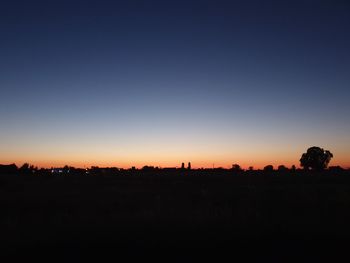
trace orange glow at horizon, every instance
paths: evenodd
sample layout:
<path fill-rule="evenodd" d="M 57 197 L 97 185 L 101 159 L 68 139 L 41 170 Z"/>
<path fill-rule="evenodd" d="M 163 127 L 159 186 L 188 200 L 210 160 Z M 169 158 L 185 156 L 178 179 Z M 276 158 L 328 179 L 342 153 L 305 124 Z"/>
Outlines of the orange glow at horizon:
<path fill-rule="evenodd" d="M 133 167 L 140 168 L 144 166 L 151 166 L 163 168 L 170 167 L 181 167 L 182 161 L 187 168 L 188 162 L 191 162 L 191 166 L 193 169 L 204 168 L 223 168 L 227 169 L 232 167 L 233 164 L 239 164 L 243 169 L 247 169 L 251 166 L 255 169 L 263 169 L 267 165 L 273 165 L 276 170 L 279 165 L 284 165 L 289 168 L 294 165 L 298 168 L 300 167 L 298 159 L 295 162 L 289 161 L 284 162 L 280 161 L 260 161 L 250 162 L 246 160 L 239 160 L 230 162 L 226 161 L 215 160 L 211 161 L 191 160 L 186 159 L 173 161 L 141 161 L 112 161 L 103 160 L 95 161 L 91 160 L 84 162 L 85 161 L 59 160 L 46 161 L 30 160 L 5 160 L 1 160 L 0 164 L 6 164 L 15 163 L 19 167 L 26 162 L 37 167 L 41 168 L 62 167 L 66 165 L 78 168 L 89 168 L 93 166 L 104 167 L 114 167 L 126 169 Z M 329 166 L 340 166 L 346 169 L 350 169 L 350 164 L 346 162 L 342 162 L 338 160 L 331 160 Z"/>
<path fill-rule="evenodd" d="M 302 154 L 311 146 L 317 145 L 332 152 L 334 156 L 329 165 L 334 166 L 338 165 L 344 168 L 350 168 L 350 163 L 348 145 L 343 143 L 343 138 L 339 136 L 327 144 L 322 144 L 325 138 L 312 138 L 294 139 L 295 143 L 288 143 L 284 137 L 279 138 L 270 136 L 263 138 L 251 136 L 245 140 L 243 135 L 230 139 L 218 136 L 192 135 L 192 133 L 187 135 L 179 135 L 159 137 L 153 136 L 145 136 L 133 137 L 127 141 L 115 136 L 106 137 L 73 136 L 65 138 L 58 137 L 54 140 L 49 136 L 45 138 L 38 138 L 19 141 L 15 144 L 3 140 L 0 155 L 0 164 L 14 163 L 19 166 L 26 162 L 41 168 L 62 167 L 66 165 L 75 167 L 86 168 L 93 166 L 127 168 L 135 167 L 140 168 L 146 165 L 157 167 L 180 167 L 183 161 L 186 166 L 190 161 L 192 168 L 210 168 L 214 167 L 231 168 L 233 164 L 239 164 L 243 169 L 247 169 L 251 166 L 255 169 L 261 169 L 267 165 L 272 165 L 276 168 L 280 165 L 299 167 L 299 161 Z"/>

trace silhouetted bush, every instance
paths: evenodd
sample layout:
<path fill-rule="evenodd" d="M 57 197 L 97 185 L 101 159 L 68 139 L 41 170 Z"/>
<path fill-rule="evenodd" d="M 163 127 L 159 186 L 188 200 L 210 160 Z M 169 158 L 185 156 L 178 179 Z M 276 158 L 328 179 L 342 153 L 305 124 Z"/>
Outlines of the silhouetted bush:
<path fill-rule="evenodd" d="M 13 175 L 18 173 L 18 169 L 16 165 L 15 164 L 12 164 L 8 165 L 0 165 L 0 175 Z"/>

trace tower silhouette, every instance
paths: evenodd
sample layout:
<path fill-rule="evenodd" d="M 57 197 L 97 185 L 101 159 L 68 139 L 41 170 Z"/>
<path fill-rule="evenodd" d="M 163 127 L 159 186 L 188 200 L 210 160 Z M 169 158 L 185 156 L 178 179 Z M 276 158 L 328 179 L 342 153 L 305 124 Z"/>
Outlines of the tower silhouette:
<path fill-rule="evenodd" d="M 181 169 L 185 169 L 184 161 L 183 163 L 182 161 Z"/>

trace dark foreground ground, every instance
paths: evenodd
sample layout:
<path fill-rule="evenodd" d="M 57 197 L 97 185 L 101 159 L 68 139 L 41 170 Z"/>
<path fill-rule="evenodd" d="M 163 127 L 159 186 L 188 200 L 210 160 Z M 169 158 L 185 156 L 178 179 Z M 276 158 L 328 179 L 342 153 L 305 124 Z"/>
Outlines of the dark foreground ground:
<path fill-rule="evenodd" d="M 0 226 L 1 256 L 8 256 L 14 259 L 40 258 L 48 261 L 79 262 L 89 259 L 128 262 L 132 261 L 185 262 L 201 262 L 205 260 L 216 262 L 246 261 L 293 262 L 317 262 L 322 259 L 350 262 L 350 177 L 344 176 L 325 177 L 321 176 L 212 176 L 190 177 L 171 176 L 89 177 L 68 177 L 0 176 Z"/>

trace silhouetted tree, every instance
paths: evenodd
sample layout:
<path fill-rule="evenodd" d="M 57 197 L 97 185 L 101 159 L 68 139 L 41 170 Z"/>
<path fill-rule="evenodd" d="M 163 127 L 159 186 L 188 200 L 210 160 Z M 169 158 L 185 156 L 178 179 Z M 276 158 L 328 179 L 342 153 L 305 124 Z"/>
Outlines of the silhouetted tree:
<path fill-rule="evenodd" d="M 309 148 L 308 148 L 307 152 L 302 154 L 300 161 L 301 166 L 305 169 L 307 170 L 311 169 L 316 170 L 321 170 L 326 169 L 330 161 L 333 156 L 333 154 L 329 151 L 319 147 L 314 146 Z"/>
<path fill-rule="evenodd" d="M 25 170 L 29 170 L 29 166 L 31 166 L 27 163 L 24 163 L 19 169 L 24 171 Z"/>
<path fill-rule="evenodd" d="M 154 171 L 156 168 L 153 166 L 146 166 L 148 165 L 142 167 L 142 171 Z"/>
<path fill-rule="evenodd" d="M 277 169 L 279 172 L 284 172 L 288 171 L 288 168 L 284 165 L 279 165 Z"/>
<path fill-rule="evenodd" d="M 20 174 L 25 175 L 29 175 L 34 173 L 37 169 L 37 167 L 34 167 L 34 166 L 27 163 L 24 163 L 19 169 Z"/>
<path fill-rule="evenodd" d="M 242 171 L 242 169 L 239 164 L 234 164 L 232 165 L 232 169 L 234 172 L 238 172 Z"/>
<path fill-rule="evenodd" d="M 265 166 L 263 170 L 266 172 L 272 172 L 273 170 L 273 166 L 272 165 L 269 165 Z"/>

